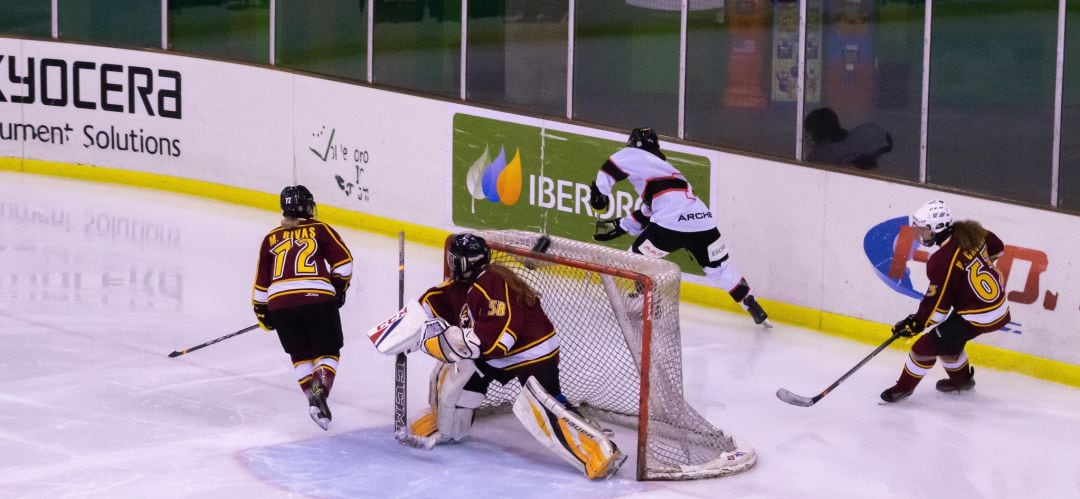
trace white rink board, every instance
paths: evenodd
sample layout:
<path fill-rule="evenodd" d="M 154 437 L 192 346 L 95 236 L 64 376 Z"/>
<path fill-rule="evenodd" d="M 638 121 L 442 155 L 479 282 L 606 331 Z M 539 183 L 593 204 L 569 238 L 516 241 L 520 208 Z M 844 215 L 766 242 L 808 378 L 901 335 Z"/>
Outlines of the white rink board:
<path fill-rule="evenodd" d="M 102 166 L 190 178 L 258 190 L 272 191 L 291 180 L 289 173 L 291 152 L 291 76 L 281 72 L 180 56 L 61 43 L 0 39 L 0 53 L 10 53 L 13 46 L 23 45 L 23 53 L 16 63 L 17 74 L 24 77 L 30 57 L 35 60 L 35 103 L 21 106 L 23 123 L 61 127 L 69 129 L 63 142 L 24 141 L 26 158 Z M 49 71 L 48 94 L 57 99 L 64 97 L 60 81 L 66 82 L 66 107 L 42 104 L 41 66 L 43 58 L 63 61 L 67 78 L 61 79 L 61 69 Z M 133 68 L 146 68 L 154 74 L 148 96 L 149 111 L 135 88 L 146 83 L 141 75 L 135 76 L 135 85 L 130 85 Z M 166 98 L 164 109 L 179 112 L 179 118 L 163 117 L 158 100 L 162 90 L 175 91 L 179 80 L 179 98 Z M 0 91 L 7 96 L 27 95 L 25 85 L 16 85 L 6 78 L 0 78 Z M 96 109 L 77 108 L 75 104 L 75 74 L 79 74 L 79 98 Z M 115 88 L 102 97 L 101 79 Z M 123 108 L 119 112 L 103 110 L 103 103 Z M 2 60 L 3 74 L 8 75 L 10 59 Z M 105 71 L 106 65 L 117 65 L 119 70 Z M 177 77 L 159 75 L 163 72 L 176 72 Z M 91 66 L 76 72 L 76 64 Z M 3 104 L 5 117 L 12 103 Z"/>
<path fill-rule="evenodd" d="M 0 103 L 0 123 L 69 125 L 73 130 L 63 145 L 31 140 L 0 140 L 0 155 L 64 163 L 95 165 L 200 180 L 277 194 L 282 185 L 299 182 L 310 186 L 321 204 L 451 231 L 451 163 L 454 114 L 460 112 L 619 141 L 626 134 L 482 109 L 261 68 L 169 54 L 0 38 L 0 91 L 10 100 Z M 866 247 L 867 234 L 887 221 L 906 216 L 925 201 L 940 197 L 950 202 L 957 217 L 978 219 L 1010 245 L 1045 259 L 1045 271 L 1038 273 L 1025 259 L 1014 262 L 1008 283 L 1015 331 L 989 335 L 979 342 L 1075 364 L 1080 363 L 1080 252 L 1075 251 L 1080 233 L 1080 218 L 905 185 L 676 144 L 665 144 L 666 148 L 707 156 L 713 164 L 709 197 L 736 267 L 747 276 L 758 295 L 772 300 L 889 325 L 915 310 L 918 301 L 879 279 Z M 76 61 L 93 63 L 97 69 L 83 72 L 97 79 L 104 63 L 181 73 L 182 118 L 150 116 L 140 105 L 132 112 L 79 109 L 69 105 L 13 104 L 9 96 L 23 94 L 7 75 L 12 58 L 20 72 L 30 57 L 61 59 L 70 71 Z M 85 146 L 83 130 L 88 124 L 96 130 L 115 128 L 179 141 L 181 153 L 175 157 Z M 906 263 L 912 290 L 925 290 L 924 264 L 914 260 Z M 98 96 L 99 82 L 83 80 L 80 91 Z M 121 90 L 111 96 L 126 107 L 129 94 Z M 127 87 L 127 79 L 109 81 Z M 878 251 L 892 240 L 876 243 Z M 48 92 L 56 98 L 59 86 Z M 168 87 L 168 78 L 156 83 Z"/>
<path fill-rule="evenodd" d="M 306 77 L 296 76 L 294 100 L 295 120 L 293 135 L 296 180 L 312 189 L 319 202 L 356 211 L 419 224 L 443 228 L 450 224 L 450 167 L 445 163 L 450 154 L 450 130 L 446 103 L 381 90 Z"/>

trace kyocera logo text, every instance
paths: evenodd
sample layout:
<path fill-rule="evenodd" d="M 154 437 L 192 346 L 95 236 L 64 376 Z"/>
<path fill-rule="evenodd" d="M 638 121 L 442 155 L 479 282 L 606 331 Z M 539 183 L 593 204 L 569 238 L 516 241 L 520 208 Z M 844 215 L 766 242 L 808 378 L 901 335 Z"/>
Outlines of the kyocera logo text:
<path fill-rule="evenodd" d="M 493 160 L 490 156 L 491 151 L 489 147 L 485 147 L 483 154 L 470 166 L 466 178 L 466 189 L 475 200 L 484 199 L 494 203 L 499 203 L 509 206 L 515 205 L 520 198 L 522 187 L 522 168 L 520 150 L 516 149 L 513 158 L 507 163 L 504 147 L 500 147 L 498 154 Z"/>

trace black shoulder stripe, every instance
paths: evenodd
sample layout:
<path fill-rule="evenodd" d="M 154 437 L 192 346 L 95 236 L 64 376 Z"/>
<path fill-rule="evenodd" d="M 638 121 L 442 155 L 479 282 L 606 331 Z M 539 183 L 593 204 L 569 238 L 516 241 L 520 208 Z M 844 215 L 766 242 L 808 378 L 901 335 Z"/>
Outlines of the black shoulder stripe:
<path fill-rule="evenodd" d="M 670 177 L 657 179 L 648 181 L 642 194 L 642 198 L 644 203 L 651 205 L 653 197 L 662 192 L 669 190 L 688 190 L 688 184 L 686 180 L 680 178 Z"/>
<path fill-rule="evenodd" d="M 602 165 L 601 170 L 611 176 L 616 182 L 621 181 L 627 178 L 628 174 L 621 169 L 613 162 L 609 159 Z"/>

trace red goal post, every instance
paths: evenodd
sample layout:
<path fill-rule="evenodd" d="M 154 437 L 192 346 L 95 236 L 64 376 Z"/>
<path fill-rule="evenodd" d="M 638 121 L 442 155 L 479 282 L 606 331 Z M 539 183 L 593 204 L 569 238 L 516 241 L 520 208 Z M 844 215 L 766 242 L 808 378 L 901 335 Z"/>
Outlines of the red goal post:
<path fill-rule="evenodd" d="M 679 309 L 680 269 L 674 263 L 575 240 L 522 231 L 476 231 L 492 249 L 492 263 L 507 266 L 541 294 L 541 304 L 561 337 L 560 380 L 565 397 L 589 418 L 637 429 L 637 480 L 676 480 L 720 477 L 745 471 L 756 463 L 756 451 L 712 425 L 687 403 L 683 395 Z M 521 387 L 515 380 L 504 386 L 492 382 L 481 413 L 508 411 Z M 543 253 L 532 250 L 541 237 L 548 237 L 551 243 Z M 624 448 L 630 443 L 617 437 L 615 442 Z"/>

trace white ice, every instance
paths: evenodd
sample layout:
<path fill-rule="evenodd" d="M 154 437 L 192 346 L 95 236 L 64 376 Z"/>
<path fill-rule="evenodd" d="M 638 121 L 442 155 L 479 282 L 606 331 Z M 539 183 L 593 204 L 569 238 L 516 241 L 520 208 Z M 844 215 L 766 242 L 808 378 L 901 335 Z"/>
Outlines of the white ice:
<path fill-rule="evenodd" d="M 612 480 L 592 483 L 534 442 L 510 415 L 478 420 L 470 441 L 424 452 L 397 445 L 391 434 L 393 359 L 377 355 L 362 332 L 398 307 L 397 239 L 342 228 L 341 232 L 356 258 L 355 280 L 342 314 L 347 338 L 331 403 L 335 421 L 326 433 L 308 418 L 306 404 L 275 336 L 256 330 L 174 359 L 166 354 L 254 324 L 249 299 L 258 242 L 277 221 L 277 214 L 184 195 L 0 171 L 0 497 L 585 497 L 608 496 L 690 497 L 1034 497 L 1080 497 L 1080 390 L 976 365 L 978 387 L 963 395 L 936 393 L 932 382 L 944 374 L 938 366 L 910 399 L 891 405 L 879 404 L 878 393 L 895 381 L 906 355 L 901 349 L 885 351 L 812 408 L 791 407 L 775 398 L 778 387 L 813 396 L 871 351 L 871 346 L 781 324 L 769 331 L 754 326 L 748 317 L 684 304 L 682 318 L 686 397 L 710 422 L 756 447 L 760 463 L 746 473 L 721 479 L 685 482 L 634 482 L 633 457 Z M 406 244 L 406 296 L 413 297 L 441 278 L 441 258 L 437 248 Z M 410 357 L 410 413 L 425 404 L 429 360 Z M 615 437 L 623 449 L 635 448 L 629 432 Z"/>

